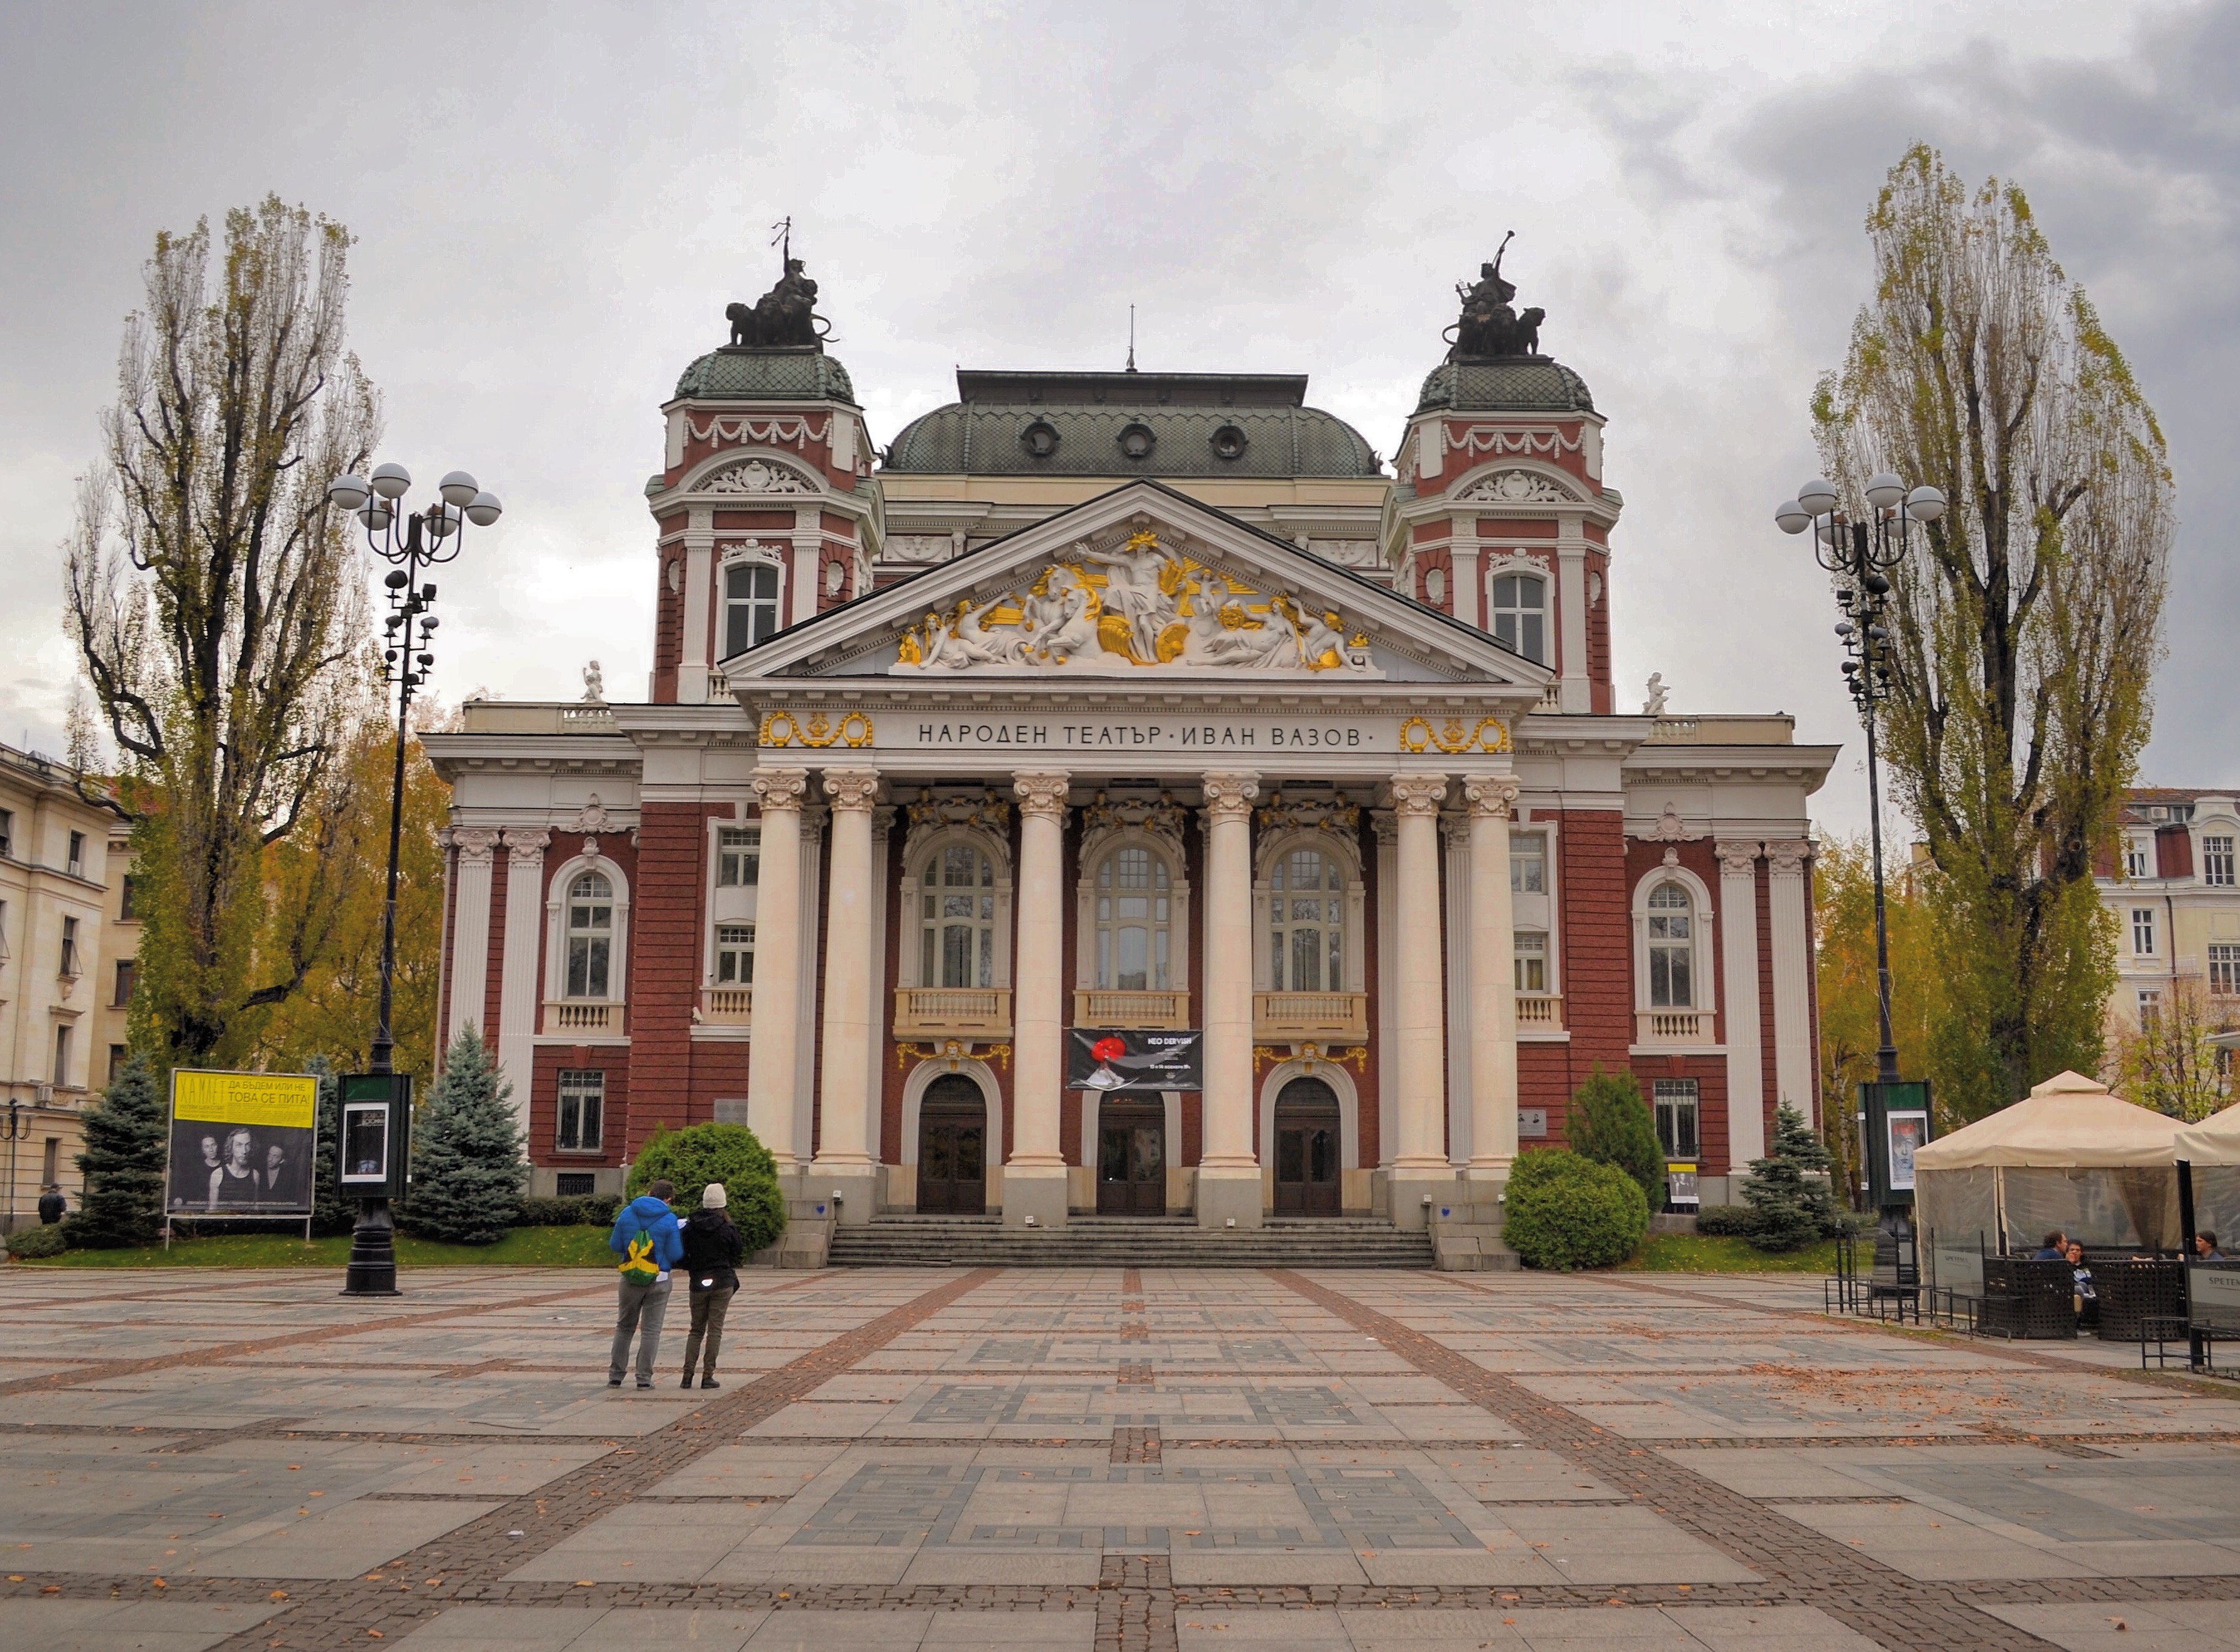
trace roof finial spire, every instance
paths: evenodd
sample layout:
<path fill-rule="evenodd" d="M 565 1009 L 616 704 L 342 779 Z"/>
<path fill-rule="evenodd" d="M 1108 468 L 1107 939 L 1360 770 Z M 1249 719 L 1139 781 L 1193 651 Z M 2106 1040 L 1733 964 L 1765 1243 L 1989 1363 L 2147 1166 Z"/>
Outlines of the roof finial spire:
<path fill-rule="evenodd" d="M 1136 306 L 1131 303 L 1130 310 L 1129 343 L 1125 370 L 1132 374 L 1137 370 L 1135 357 L 1135 323 Z"/>
<path fill-rule="evenodd" d="M 791 224 L 790 215 L 770 226 L 772 231 L 771 244 L 780 244 L 782 248 L 781 277 L 786 273 L 790 263 L 790 236 Z"/>

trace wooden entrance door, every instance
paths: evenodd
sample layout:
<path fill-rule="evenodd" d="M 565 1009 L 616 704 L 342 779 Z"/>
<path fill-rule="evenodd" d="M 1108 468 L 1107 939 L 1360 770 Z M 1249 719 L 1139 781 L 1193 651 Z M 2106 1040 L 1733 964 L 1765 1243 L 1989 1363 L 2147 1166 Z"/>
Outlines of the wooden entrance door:
<path fill-rule="evenodd" d="M 1106 1100 L 1099 1107 L 1097 1207 L 1099 1214 L 1160 1216 L 1165 1210 L 1164 1109 L 1156 1105 Z"/>
<path fill-rule="evenodd" d="M 917 1187 L 918 1211 L 930 1214 L 983 1215 L 986 1206 L 986 1102 L 977 1082 L 961 1075 L 948 1075 L 935 1080 L 922 1099 Z"/>
<path fill-rule="evenodd" d="M 1298 1077 L 1287 1083 L 1278 1096 L 1275 1110 L 1275 1212 L 1279 1215 L 1337 1216 L 1343 1211 L 1340 1176 L 1341 1122 L 1338 1102 L 1331 1087 L 1319 1078 Z"/>

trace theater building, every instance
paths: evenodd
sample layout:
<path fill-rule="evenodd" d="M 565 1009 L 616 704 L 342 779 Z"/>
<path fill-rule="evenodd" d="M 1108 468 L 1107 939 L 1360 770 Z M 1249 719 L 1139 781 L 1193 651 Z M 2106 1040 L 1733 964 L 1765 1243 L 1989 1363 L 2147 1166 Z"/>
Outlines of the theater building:
<path fill-rule="evenodd" d="M 1308 405 L 1303 376 L 959 371 L 957 396 L 876 447 L 846 370 L 817 343 L 739 342 L 692 361 L 664 406 L 662 466 L 645 485 L 657 611 L 652 678 L 642 703 L 478 702 L 429 749 L 451 785 L 443 1030 L 480 1028 L 517 1087 L 540 1191 L 610 1189 L 650 1132 L 711 1119 L 743 1122 L 846 1222 L 890 1212 L 983 1212 L 1046 1227 L 1085 1212 L 1164 1214 L 1253 1228 L 1267 1215 L 1379 1214 L 1420 1227 L 1426 1202 L 1490 1190 L 1522 1150 L 1565 1141 L 1567 1099 L 1596 1066 L 1634 1071 L 1706 1201 L 1763 1149 L 1778 1102 L 1817 1109 L 1808 805 L 1836 750 L 1796 744 L 1787 716 L 1630 711 L 1610 681 L 1610 612 L 1623 581 L 1622 499 L 1605 470 L 1604 423 L 1579 375 L 1540 354 L 1529 331 L 1505 353 L 1454 354 L 1430 370 L 1389 466 L 1343 421 Z"/>

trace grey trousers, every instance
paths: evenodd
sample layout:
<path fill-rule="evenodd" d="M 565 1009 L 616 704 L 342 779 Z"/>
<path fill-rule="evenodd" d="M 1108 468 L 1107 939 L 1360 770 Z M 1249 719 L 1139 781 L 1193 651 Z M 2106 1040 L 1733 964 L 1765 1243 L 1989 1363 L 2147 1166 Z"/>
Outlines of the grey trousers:
<path fill-rule="evenodd" d="M 688 1379 L 694 1374 L 696 1362 L 702 1353 L 703 1336 L 705 1357 L 704 1376 L 714 1376 L 729 1304 L 737 1288 L 726 1286 L 705 1291 L 694 1290 L 690 1294 L 690 1329 L 685 1348 L 683 1375 Z"/>
<path fill-rule="evenodd" d="M 671 1289 L 669 1280 L 644 1286 L 624 1281 L 618 1283 L 618 1315 L 610 1353 L 610 1382 L 619 1382 L 629 1361 L 633 1331 L 640 1333 L 636 1368 L 637 1380 L 641 1386 L 651 1383 L 657 1346 Z"/>

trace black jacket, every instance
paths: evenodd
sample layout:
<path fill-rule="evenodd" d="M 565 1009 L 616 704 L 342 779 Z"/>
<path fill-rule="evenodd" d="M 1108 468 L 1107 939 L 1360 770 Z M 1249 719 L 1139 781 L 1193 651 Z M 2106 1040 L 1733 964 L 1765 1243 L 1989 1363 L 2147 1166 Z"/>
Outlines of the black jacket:
<path fill-rule="evenodd" d="M 50 1225 L 62 1221 L 66 1213 L 66 1200 L 61 1194 L 50 1192 L 42 1196 L 38 1202 L 38 1214 L 43 1223 Z"/>
<path fill-rule="evenodd" d="M 723 1210 L 702 1207 L 690 1214 L 683 1226 L 683 1266 L 689 1272 L 691 1289 L 738 1287 L 735 1269 L 743 1259 L 743 1241 L 736 1227 Z M 713 1285 L 703 1285 L 703 1282 L 713 1279 Z"/>

